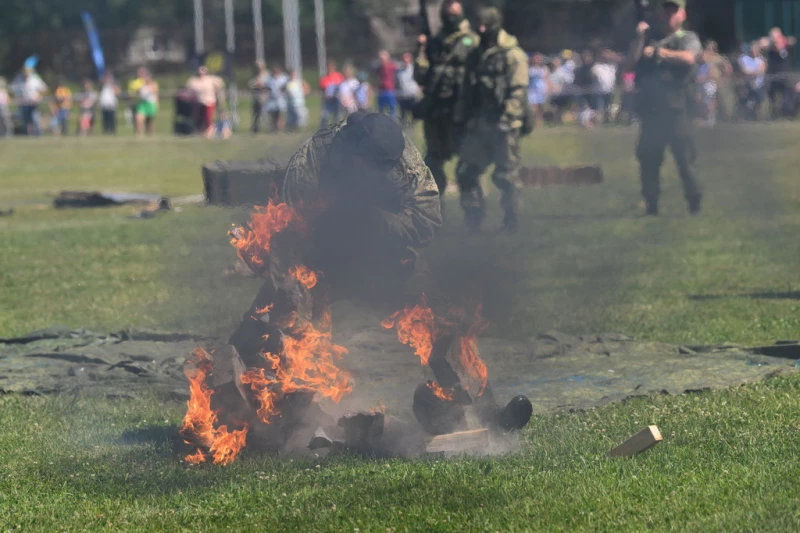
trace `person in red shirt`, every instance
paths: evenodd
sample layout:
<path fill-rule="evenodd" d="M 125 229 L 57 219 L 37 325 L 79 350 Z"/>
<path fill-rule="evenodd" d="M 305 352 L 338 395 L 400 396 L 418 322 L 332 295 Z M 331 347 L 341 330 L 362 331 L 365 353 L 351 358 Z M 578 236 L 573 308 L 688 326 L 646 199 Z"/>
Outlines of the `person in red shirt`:
<path fill-rule="evenodd" d="M 397 65 L 391 58 L 387 50 L 381 50 L 379 53 L 379 64 L 376 70 L 376 74 L 378 78 L 378 113 L 386 113 L 393 118 L 396 116 L 397 101 L 396 96 L 396 85 Z"/>
<path fill-rule="evenodd" d="M 334 124 L 338 122 L 340 107 L 338 96 L 338 87 L 344 80 L 344 76 L 337 69 L 336 63 L 332 61 L 328 63 L 327 74 L 320 79 L 320 87 L 323 93 L 323 100 L 320 129 L 327 127 L 330 122 Z"/>

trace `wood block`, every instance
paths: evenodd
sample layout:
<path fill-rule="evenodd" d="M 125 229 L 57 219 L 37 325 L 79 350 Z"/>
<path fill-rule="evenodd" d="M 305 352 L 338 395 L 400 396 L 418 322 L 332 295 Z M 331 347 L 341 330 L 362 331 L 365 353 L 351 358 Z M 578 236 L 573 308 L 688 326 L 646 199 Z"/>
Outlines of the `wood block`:
<path fill-rule="evenodd" d="M 465 431 L 442 435 L 437 436 L 432 438 L 427 445 L 425 450 L 427 453 L 446 452 L 460 452 L 478 449 L 488 446 L 489 442 L 489 434 L 488 429 L 484 428 L 475 430 Z"/>
<path fill-rule="evenodd" d="M 653 425 L 647 427 L 610 451 L 609 454 L 615 457 L 629 457 L 648 450 L 662 441 L 662 437 L 657 426 Z"/>

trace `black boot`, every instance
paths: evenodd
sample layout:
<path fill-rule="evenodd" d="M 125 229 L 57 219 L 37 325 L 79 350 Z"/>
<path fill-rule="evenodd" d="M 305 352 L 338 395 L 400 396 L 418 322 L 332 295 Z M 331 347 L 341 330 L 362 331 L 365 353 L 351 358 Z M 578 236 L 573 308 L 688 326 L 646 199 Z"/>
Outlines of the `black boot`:
<path fill-rule="evenodd" d="M 689 210 L 690 214 L 695 215 L 701 214 L 702 206 L 702 196 L 698 195 L 688 200 Z"/>
<path fill-rule="evenodd" d="M 645 216 L 657 216 L 659 213 L 658 205 L 657 201 L 646 200 L 646 207 Z"/>
<path fill-rule="evenodd" d="M 465 209 L 465 222 L 468 232 L 473 233 L 480 233 L 483 217 L 483 212 L 478 209 Z"/>
<path fill-rule="evenodd" d="M 510 233 L 512 234 L 518 232 L 518 218 L 516 212 L 506 212 L 504 217 L 504 221 L 501 230 L 506 233 Z"/>

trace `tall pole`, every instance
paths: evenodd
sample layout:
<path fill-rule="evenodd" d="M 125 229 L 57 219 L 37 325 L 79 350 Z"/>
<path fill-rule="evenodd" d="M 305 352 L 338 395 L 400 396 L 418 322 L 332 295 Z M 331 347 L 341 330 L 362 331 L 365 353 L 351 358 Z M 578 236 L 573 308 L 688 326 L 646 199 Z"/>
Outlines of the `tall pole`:
<path fill-rule="evenodd" d="M 195 53 L 198 58 L 204 53 L 204 31 L 203 9 L 202 0 L 194 0 L 194 26 L 195 48 Z"/>
<path fill-rule="evenodd" d="M 287 68 L 302 73 L 301 49 L 300 40 L 299 17 L 298 0 L 283 0 L 283 20 L 285 45 L 285 60 Z"/>
<path fill-rule="evenodd" d="M 252 0 L 253 21 L 254 27 L 254 40 L 256 60 L 262 62 L 264 61 L 264 46 L 263 25 L 261 4 L 263 0 Z"/>
<path fill-rule="evenodd" d="M 315 22 L 316 34 L 317 54 L 319 73 L 320 77 L 324 76 L 327 72 L 327 59 L 325 25 L 325 17 L 323 0 L 315 0 Z"/>
<path fill-rule="evenodd" d="M 228 80 L 229 96 L 229 108 L 231 111 L 231 116 L 233 124 L 238 124 L 239 120 L 238 113 L 238 94 L 235 79 L 233 75 L 233 61 L 235 50 L 235 34 L 233 4 L 233 0 L 225 0 L 224 4 L 225 18 L 226 48 L 226 57 L 225 74 Z"/>

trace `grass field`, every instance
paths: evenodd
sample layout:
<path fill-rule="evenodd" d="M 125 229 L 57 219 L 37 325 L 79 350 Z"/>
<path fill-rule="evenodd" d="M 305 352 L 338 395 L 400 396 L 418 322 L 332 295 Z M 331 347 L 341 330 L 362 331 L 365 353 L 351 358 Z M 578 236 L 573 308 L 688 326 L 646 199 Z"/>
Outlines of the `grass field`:
<path fill-rule="evenodd" d="M 168 442 L 183 413 L 183 406 L 147 399 L 113 402 L 91 398 L 0 397 L 0 528 L 29 530 L 144 529 L 391 530 L 555 530 L 560 529 L 797 530 L 800 523 L 800 493 L 796 487 L 800 446 L 800 378 L 791 376 L 723 391 L 639 400 L 582 414 L 537 414 L 526 432 L 524 452 L 506 458 L 448 461 L 304 461 L 248 456 L 230 468 L 183 469 Z M 672 164 L 665 171 L 662 218 L 641 218 L 631 130 L 542 130 L 524 142 L 524 161 L 530 164 L 602 163 L 607 183 L 592 188 L 527 190 L 520 234 L 509 238 L 491 230 L 471 238 L 461 228 L 455 197 L 450 197 L 447 223 L 428 255 L 446 290 L 456 294 L 468 288 L 484 301 L 493 334 L 522 338 L 553 328 L 572 333 L 615 331 L 644 339 L 680 343 L 730 342 L 756 344 L 800 337 L 800 256 L 796 243 L 800 222 L 798 127 L 793 124 L 763 124 L 700 132 L 700 173 L 707 191 L 706 209 L 700 217 L 688 217 Z M 225 143 L 162 136 L 151 139 L 23 139 L 0 143 L 0 208 L 15 207 L 14 216 L 0 218 L 0 337 L 59 323 L 104 331 L 135 326 L 223 335 L 231 331 L 256 289 L 254 280 L 224 280 L 219 273 L 234 257 L 225 236 L 229 224 L 247 215 L 243 211 L 190 206 L 152 220 L 133 219 L 131 208 L 64 211 L 50 209 L 50 193 L 79 188 L 185 195 L 201 193 L 200 164 L 213 159 L 271 157 L 285 161 L 301 137 L 239 136 Z M 660 425 L 666 443 L 636 460 L 610 461 L 603 454 L 621 439 L 651 422 Z M 489 225 L 499 226 L 499 212 L 490 212 Z M 492 205 L 499 199 L 489 184 Z"/>

